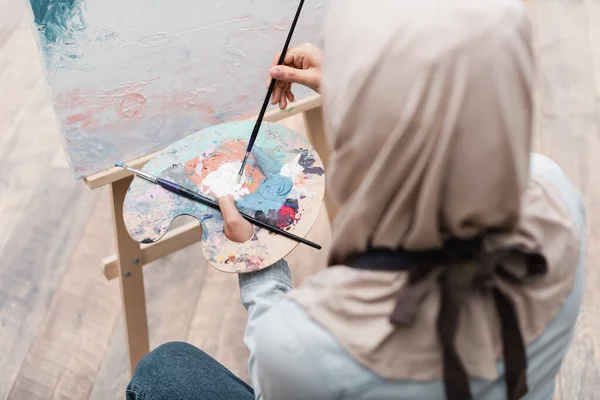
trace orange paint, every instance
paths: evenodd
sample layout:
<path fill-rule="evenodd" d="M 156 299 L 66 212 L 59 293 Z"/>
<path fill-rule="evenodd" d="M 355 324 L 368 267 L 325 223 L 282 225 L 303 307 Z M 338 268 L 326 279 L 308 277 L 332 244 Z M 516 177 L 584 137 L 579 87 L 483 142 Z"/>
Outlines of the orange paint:
<path fill-rule="evenodd" d="M 196 168 L 199 161 L 199 156 L 197 156 L 191 160 L 188 160 L 186 163 L 184 170 L 186 174 L 193 174 Z"/>
<path fill-rule="evenodd" d="M 187 173 L 190 180 L 199 186 L 206 177 L 212 172 L 216 170 L 222 165 L 233 162 L 240 162 L 245 155 L 246 147 L 245 142 L 239 141 L 231 141 L 223 143 L 210 157 L 202 159 L 202 169 L 200 173 L 196 172 L 198 164 L 199 156 L 186 162 L 185 172 Z M 248 162 L 245 167 L 245 176 L 248 177 L 242 187 L 248 190 L 249 194 L 253 192 L 259 187 L 261 180 L 265 180 L 265 176 L 259 168 L 255 168 Z M 250 159 L 255 163 L 254 157 L 251 154 Z"/>

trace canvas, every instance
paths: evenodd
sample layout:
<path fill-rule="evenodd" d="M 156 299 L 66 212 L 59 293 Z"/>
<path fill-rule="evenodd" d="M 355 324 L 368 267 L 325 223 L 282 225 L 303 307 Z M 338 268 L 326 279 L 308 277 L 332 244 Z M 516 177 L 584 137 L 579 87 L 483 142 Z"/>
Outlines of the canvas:
<path fill-rule="evenodd" d="M 127 161 L 160 149 L 191 133 L 222 122 L 245 119 L 256 115 L 265 96 L 269 69 L 274 54 L 282 48 L 298 4 L 297 0 L 30 0 L 33 20 L 64 141 L 65 151 L 74 176 L 80 178 L 112 166 L 115 161 Z M 312 0 L 305 3 L 292 43 L 320 42 L 320 29 L 326 1 Z M 308 89 L 298 88 L 297 97 L 302 98 L 312 94 Z"/>

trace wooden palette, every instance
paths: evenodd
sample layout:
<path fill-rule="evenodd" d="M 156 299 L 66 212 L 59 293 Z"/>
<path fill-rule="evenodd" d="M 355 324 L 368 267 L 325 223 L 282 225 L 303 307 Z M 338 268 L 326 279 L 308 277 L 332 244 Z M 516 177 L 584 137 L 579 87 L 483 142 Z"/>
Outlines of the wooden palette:
<path fill-rule="evenodd" d="M 246 213 L 303 238 L 315 222 L 323 201 L 325 182 L 323 165 L 317 153 L 306 139 L 285 127 L 274 123 L 263 123 L 245 170 L 245 181 L 237 185 L 236 178 L 254 122 L 233 122 L 214 126 L 192 134 L 168 147 L 159 155 L 146 164 L 143 171 L 156 175 L 213 198 L 229 193 L 234 194 L 238 208 Z M 244 243 L 237 243 L 228 239 L 223 233 L 223 220 L 220 212 L 167 191 L 161 187 L 136 177 L 131 184 L 124 203 L 124 220 L 129 233 L 134 240 L 144 243 L 156 242 L 164 236 L 175 218 L 181 215 L 191 215 L 201 222 L 203 230 L 202 245 L 204 254 L 209 264 L 222 271 L 240 273 L 254 271 L 267 267 L 285 256 L 299 244 L 295 241 L 256 227 L 252 238 Z"/>

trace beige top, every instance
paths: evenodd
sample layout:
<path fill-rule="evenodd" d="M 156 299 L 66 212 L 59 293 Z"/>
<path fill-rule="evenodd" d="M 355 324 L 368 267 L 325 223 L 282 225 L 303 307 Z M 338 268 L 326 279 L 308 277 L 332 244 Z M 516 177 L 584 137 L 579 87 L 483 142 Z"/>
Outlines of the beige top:
<path fill-rule="evenodd" d="M 334 265 L 369 246 L 415 250 L 440 248 L 448 237 L 466 239 L 484 234 L 486 250 L 514 248 L 528 254 L 541 254 L 545 259 L 548 273 L 531 282 L 521 285 L 498 279 L 498 287 L 514 304 L 524 339 L 528 343 L 535 339 L 558 311 L 572 285 L 580 243 L 572 220 L 558 193 L 543 178 L 530 180 L 528 172 L 532 131 L 534 62 L 531 48 L 530 25 L 520 2 L 511 0 L 333 0 L 325 28 L 325 51 L 323 84 L 325 117 L 332 150 L 328 189 L 340 210 L 334 222 L 330 262 Z M 436 286 L 422 302 L 413 325 L 399 328 L 389 321 L 399 290 L 405 285 L 407 272 L 374 272 L 335 266 L 317 274 L 289 294 L 313 319 L 326 328 L 355 359 L 383 377 L 393 379 L 430 380 L 442 378 L 442 353 L 436 330 L 440 292 Z M 492 379 L 497 378 L 496 361 L 503 352 L 499 323 L 491 295 L 468 291 L 459 318 L 456 348 L 469 375 Z M 524 259 L 515 255 L 506 266 L 517 273 L 523 270 Z"/>

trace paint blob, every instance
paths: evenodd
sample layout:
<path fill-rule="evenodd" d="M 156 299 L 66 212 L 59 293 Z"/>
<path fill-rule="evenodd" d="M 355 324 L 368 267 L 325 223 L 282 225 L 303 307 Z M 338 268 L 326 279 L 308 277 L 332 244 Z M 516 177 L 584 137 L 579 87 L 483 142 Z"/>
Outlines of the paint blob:
<path fill-rule="evenodd" d="M 292 159 L 292 161 L 286 164 L 282 167 L 280 171 L 280 175 L 289 177 L 293 179 L 304 171 L 303 167 L 299 163 L 302 154 L 298 154 L 298 155 Z"/>
<path fill-rule="evenodd" d="M 236 163 L 232 162 L 232 163 L 223 164 L 216 170 L 210 173 L 203 179 L 201 184 L 214 194 L 215 197 L 222 197 L 230 194 L 237 200 L 242 196 L 249 193 L 248 189 L 243 187 L 243 182 L 237 183 L 238 174 L 241 163 Z"/>
<path fill-rule="evenodd" d="M 82 15 L 82 0 L 30 0 L 35 23 L 47 46 L 53 43 L 60 44 L 65 44 L 73 41 L 73 33 L 85 29 L 86 25 Z"/>

